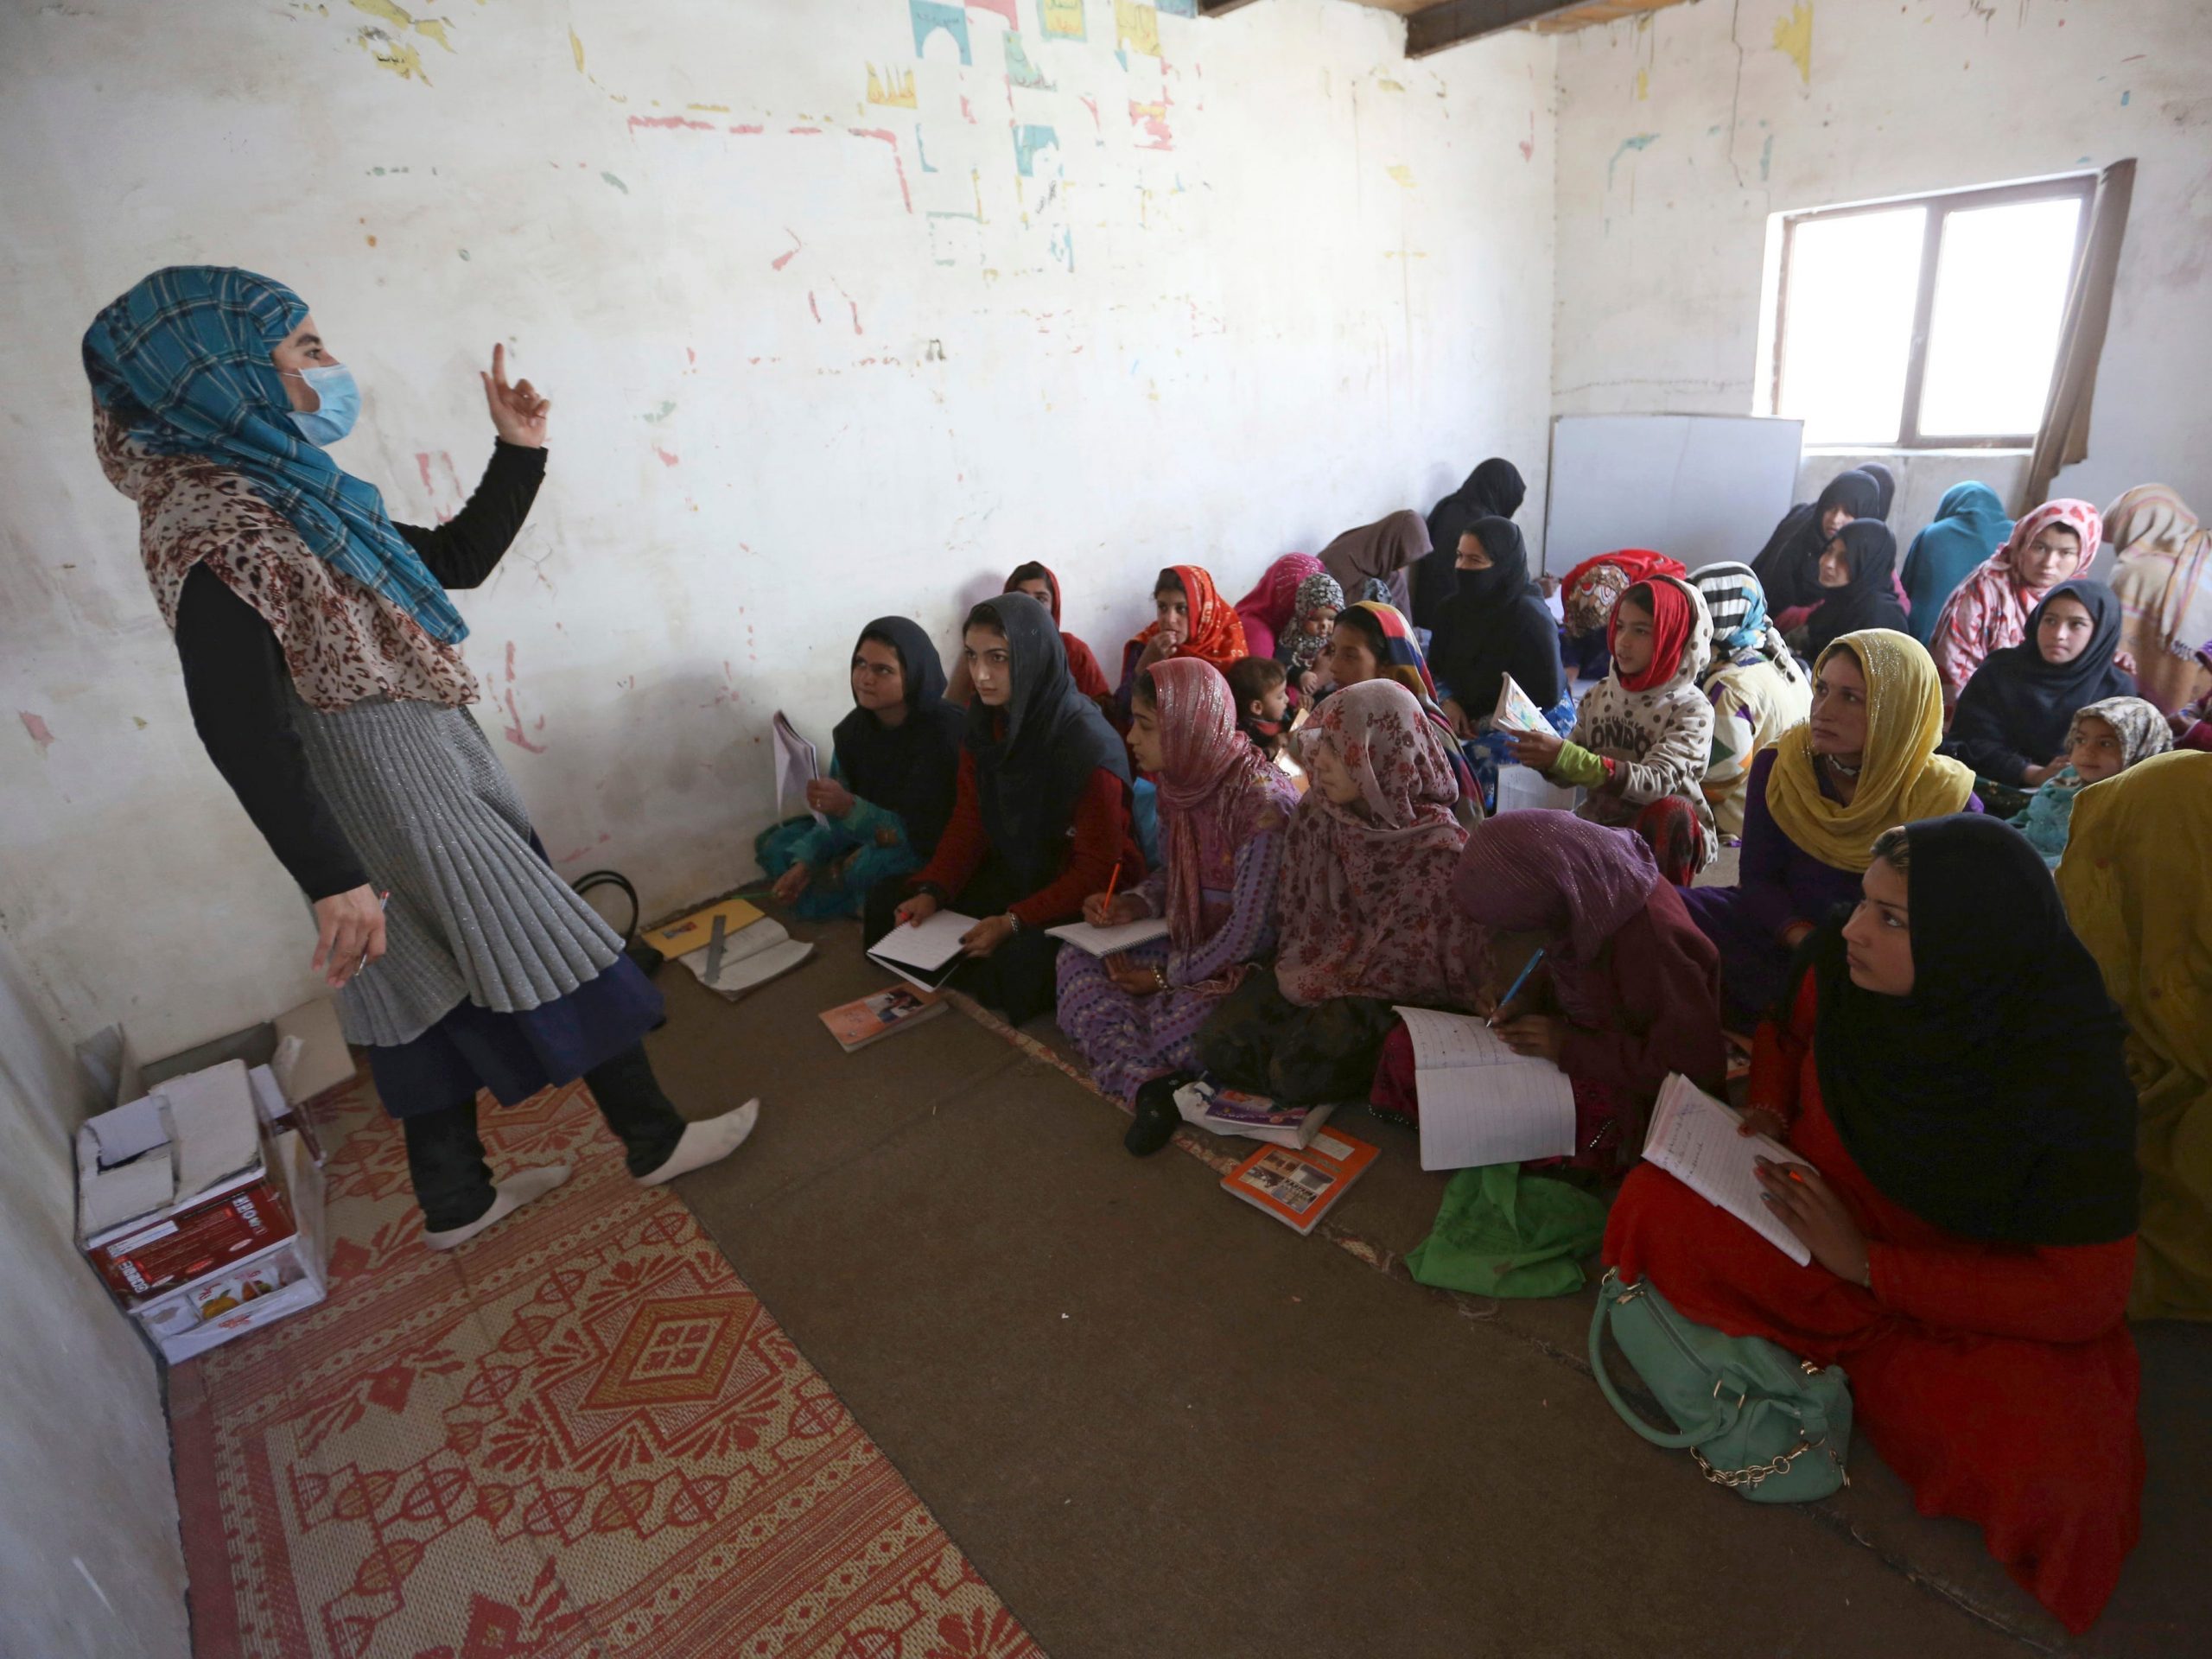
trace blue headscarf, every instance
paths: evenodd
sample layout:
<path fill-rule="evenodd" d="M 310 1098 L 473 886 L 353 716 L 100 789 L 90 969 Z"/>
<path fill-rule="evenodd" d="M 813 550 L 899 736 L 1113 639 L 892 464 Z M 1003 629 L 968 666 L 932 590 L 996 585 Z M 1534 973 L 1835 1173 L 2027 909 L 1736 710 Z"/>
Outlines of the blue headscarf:
<path fill-rule="evenodd" d="M 376 487 L 340 470 L 322 449 L 299 435 L 289 418 L 290 405 L 270 353 L 308 315 L 307 305 L 285 285 L 239 269 L 177 265 L 151 274 L 101 311 L 84 337 L 81 353 L 94 397 L 137 442 L 153 454 L 197 455 L 241 474 L 289 523 L 312 553 L 412 617 L 433 639 L 451 645 L 469 632 L 444 589 L 391 523 Z"/>
<path fill-rule="evenodd" d="M 1910 631 L 1922 644 L 1929 645 L 1945 602 L 1971 573 L 2009 539 L 2012 526 L 1996 493 L 1982 483 L 1969 481 L 1954 486 L 1942 495 L 1936 518 L 1914 537 L 1900 573 L 1910 603 Z"/>

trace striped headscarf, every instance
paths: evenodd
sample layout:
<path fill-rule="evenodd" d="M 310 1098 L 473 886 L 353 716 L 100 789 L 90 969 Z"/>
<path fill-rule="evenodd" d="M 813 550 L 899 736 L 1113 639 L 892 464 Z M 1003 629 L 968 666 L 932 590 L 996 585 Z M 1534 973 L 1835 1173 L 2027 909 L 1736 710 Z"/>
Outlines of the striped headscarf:
<path fill-rule="evenodd" d="M 102 310 L 83 338 L 82 358 L 95 400 L 133 448 L 149 456 L 197 456 L 243 477 L 293 528 L 308 551 L 410 618 L 434 640 L 449 645 L 469 632 L 444 589 L 393 526 L 376 487 L 340 470 L 322 449 L 299 435 L 289 418 L 290 405 L 270 353 L 308 315 L 305 302 L 285 285 L 240 269 L 175 265 L 151 274 Z"/>
<path fill-rule="evenodd" d="M 1770 619 L 1763 587 L 1751 566 L 1737 562 L 1720 562 L 1703 567 L 1688 578 L 1706 601 L 1713 626 L 1714 665 L 1732 663 L 1754 654 L 1772 664 L 1786 681 L 1802 682 L 1804 673 Z"/>

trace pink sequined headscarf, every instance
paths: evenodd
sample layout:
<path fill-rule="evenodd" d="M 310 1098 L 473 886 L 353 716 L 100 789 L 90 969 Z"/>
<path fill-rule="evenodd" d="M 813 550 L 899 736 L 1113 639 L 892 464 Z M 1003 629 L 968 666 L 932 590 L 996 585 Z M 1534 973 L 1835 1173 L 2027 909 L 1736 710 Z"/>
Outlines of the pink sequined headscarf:
<path fill-rule="evenodd" d="M 1225 677 L 1210 664 L 1193 658 L 1170 658 L 1148 671 L 1155 690 L 1163 762 L 1159 779 L 1163 857 L 1168 877 L 1167 912 L 1172 942 L 1178 949 L 1192 950 L 1204 942 L 1204 877 L 1224 853 L 1229 862 L 1270 812 L 1286 817 L 1296 803 L 1295 790 L 1237 728 L 1233 699 Z"/>

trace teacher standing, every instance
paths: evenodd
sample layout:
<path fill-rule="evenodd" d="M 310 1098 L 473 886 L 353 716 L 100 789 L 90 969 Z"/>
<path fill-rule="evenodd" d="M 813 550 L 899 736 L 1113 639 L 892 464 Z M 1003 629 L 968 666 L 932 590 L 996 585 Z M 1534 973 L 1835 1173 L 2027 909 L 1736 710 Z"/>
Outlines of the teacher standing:
<path fill-rule="evenodd" d="M 567 1178 L 566 1166 L 543 1166 L 493 1183 L 475 1122 L 480 1088 L 506 1105 L 582 1076 L 640 1183 L 658 1184 L 728 1155 L 753 1128 L 759 1103 L 688 1126 L 658 1087 L 640 1039 L 662 1019 L 661 996 L 622 952 L 621 940 L 550 867 L 518 791 L 467 709 L 480 690 L 456 647 L 468 632 L 448 593 L 483 583 L 519 530 L 543 475 L 548 401 L 505 378 L 503 347 L 482 379 L 498 441 L 482 481 L 462 511 L 436 530 L 393 524 L 374 486 L 341 471 L 323 450 L 352 429 L 359 392 L 300 298 L 283 284 L 241 270 L 174 266 L 149 276 L 102 311 L 83 340 L 99 456 L 111 484 L 139 505 L 144 569 L 180 654 L 192 717 L 212 760 L 312 906 L 318 931 L 311 964 L 334 990 L 347 1040 L 366 1046 L 381 1101 L 403 1124 L 413 1186 L 432 1249 L 457 1246 Z"/>

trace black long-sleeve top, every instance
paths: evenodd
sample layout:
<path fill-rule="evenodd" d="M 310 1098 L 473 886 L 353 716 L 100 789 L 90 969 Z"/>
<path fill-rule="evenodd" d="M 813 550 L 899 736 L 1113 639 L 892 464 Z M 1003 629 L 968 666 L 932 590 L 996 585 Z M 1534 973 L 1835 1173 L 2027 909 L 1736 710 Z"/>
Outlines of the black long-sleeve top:
<path fill-rule="evenodd" d="M 274 853 L 311 901 L 362 887 L 368 879 L 349 841 L 313 779 L 291 718 L 289 671 L 275 632 L 258 613 L 203 563 L 189 572 L 180 593 L 175 635 L 194 723 L 212 760 Z M 471 589 L 487 579 L 519 531 L 543 480 L 546 451 L 498 442 L 480 485 L 458 515 L 438 527 L 394 526 L 448 589 Z"/>

